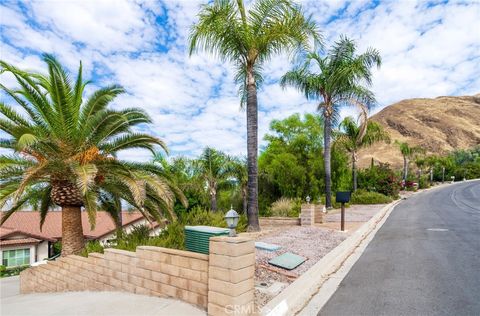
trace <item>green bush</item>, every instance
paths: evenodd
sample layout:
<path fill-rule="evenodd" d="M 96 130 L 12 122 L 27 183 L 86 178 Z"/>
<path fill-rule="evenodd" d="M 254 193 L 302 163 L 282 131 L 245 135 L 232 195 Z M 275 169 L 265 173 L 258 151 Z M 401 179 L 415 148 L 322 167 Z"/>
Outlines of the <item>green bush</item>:
<path fill-rule="evenodd" d="M 88 241 L 85 245 L 84 249 L 81 251 L 80 255 L 86 257 L 88 257 L 88 254 L 95 252 L 96 253 L 102 253 L 104 252 L 104 248 L 100 243 L 100 242 L 96 240 L 94 241 Z"/>
<path fill-rule="evenodd" d="M 401 181 L 395 173 L 388 164 L 381 164 L 377 166 L 375 165 L 369 168 L 358 171 L 358 185 L 359 189 L 363 189 L 367 191 L 377 192 L 390 197 L 397 198 L 400 190 L 400 183 Z"/>
<path fill-rule="evenodd" d="M 390 197 L 377 192 L 370 192 L 363 190 L 358 190 L 352 194 L 350 203 L 353 204 L 386 204 L 391 202 L 394 200 Z"/>
<path fill-rule="evenodd" d="M 179 222 L 184 225 L 194 226 L 199 225 L 219 227 L 227 228 L 226 223 L 224 217 L 225 214 L 222 212 L 214 212 L 203 209 L 198 206 L 187 213 L 183 214 L 179 219 Z M 241 214 L 239 220 L 237 228 L 237 232 L 242 232 L 246 231 L 247 225 L 247 218 L 245 214 Z"/>
<path fill-rule="evenodd" d="M 0 267 L 0 277 L 7 277 L 19 275 L 21 271 L 22 271 L 30 267 L 29 265 L 25 265 L 12 267 L 6 267 L 2 265 Z"/>
<path fill-rule="evenodd" d="M 280 198 L 280 199 L 274 202 L 271 207 L 271 212 L 272 216 L 281 217 L 286 217 L 292 208 L 292 200 L 287 198 Z"/>
<path fill-rule="evenodd" d="M 146 245 L 178 249 L 184 249 L 184 226 L 187 225 L 195 226 L 199 225 L 221 227 L 227 228 L 223 212 L 214 212 L 208 211 L 199 207 L 196 207 L 190 211 L 183 213 L 178 220 L 170 224 L 157 236 L 150 236 L 150 229 L 146 225 L 134 226 L 131 232 L 122 234 L 115 239 L 112 244 L 105 246 L 105 248 L 112 248 L 130 251 L 135 251 L 138 246 Z M 95 252 L 103 253 L 104 247 L 97 241 L 89 241 L 85 246 L 80 255 L 86 256 L 90 253 Z M 240 215 L 237 232 L 242 232 L 246 231 L 248 222 L 245 214 Z"/>
<path fill-rule="evenodd" d="M 184 225 L 183 225 L 177 221 L 170 224 L 161 232 L 158 236 L 152 237 L 145 243 L 147 245 L 161 247 L 179 249 L 184 250 L 184 242 L 185 238 L 184 229 Z"/>
<path fill-rule="evenodd" d="M 421 189 L 425 189 L 430 187 L 430 180 L 428 175 L 423 175 L 425 176 L 421 176 L 418 183 L 418 188 Z"/>
<path fill-rule="evenodd" d="M 137 226 L 133 226 L 131 232 L 127 233 L 123 233 L 114 240 L 116 244 L 115 248 L 125 250 L 134 251 L 138 245 L 146 245 L 150 238 L 150 228 L 146 225 L 139 225 Z"/>

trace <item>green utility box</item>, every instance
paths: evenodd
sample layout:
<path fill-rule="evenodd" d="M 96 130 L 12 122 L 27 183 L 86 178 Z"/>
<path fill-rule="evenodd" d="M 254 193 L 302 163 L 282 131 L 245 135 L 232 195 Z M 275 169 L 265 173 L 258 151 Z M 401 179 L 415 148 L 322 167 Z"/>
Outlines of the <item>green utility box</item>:
<path fill-rule="evenodd" d="M 229 233 L 229 229 L 216 227 L 206 226 L 185 226 L 185 246 L 186 250 L 199 253 L 209 254 L 209 237 L 228 235 Z"/>

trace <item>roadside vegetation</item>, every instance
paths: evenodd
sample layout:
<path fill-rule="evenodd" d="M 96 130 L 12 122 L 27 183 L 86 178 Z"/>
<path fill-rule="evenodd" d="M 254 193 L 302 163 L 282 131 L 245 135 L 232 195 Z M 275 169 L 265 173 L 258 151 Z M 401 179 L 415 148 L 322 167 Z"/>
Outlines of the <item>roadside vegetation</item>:
<path fill-rule="evenodd" d="M 428 156 L 422 148 L 406 143 L 395 142 L 404 161 L 402 170 L 394 170 L 390 165 L 374 162 L 367 168 L 358 168 L 357 151 L 378 142 L 389 142 L 390 138 L 380 125 L 369 120 L 369 110 L 376 105 L 375 96 L 371 90 L 373 69 L 381 65 L 381 55 L 374 47 L 358 53 L 357 43 L 343 35 L 323 51 L 324 44 L 318 26 L 295 4 L 287 0 L 256 0 L 246 7 L 242 0 L 232 1 L 212 1 L 202 7 L 198 14 L 198 21 L 192 26 L 189 41 L 189 54 L 209 52 L 235 67 L 241 107 L 246 111 L 247 141 L 247 156 L 233 157 L 217 149 L 208 147 L 197 157 L 167 157 L 168 149 L 162 140 L 138 129 L 153 123 L 147 113 L 140 108 L 111 109 L 110 105 L 125 89 L 116 85 L 102 88 L 86 95 L 87 80 L 83 79 L 81 62 L 74 80 L 54 56 L 46 54 L 42 57 L 47 67 L 45 74 L 24 71 L 4 61 L 0 61 L 1 73 L 13 74 L 19 88 L 13 89 L 0 85 L 10 104 L 0 102 L 0 129 L 6 136 L 0 140 L 0 147 L 10 153 L 0 155 L 0 208 L 5 208 L 1 220 L 2 224 L 16 211 L 28 206 L 40 212 L 42 225 L 48 210 L 62 209 L 62 255 L 103 250 L 102 244 L 90 242 L 85 246 L 81 222 L 81 211 L 88 212 L 91 226 L 95 227 L 95 213 L 100 210 L 108 212 L 119 227 L 116 240 L 111 247 L 133 251 L 137 245 L 151 245 L 183 249 L 184 225 L 204 225 L 225 227 L 224 213 L 232 207 L 241 214 L 238 231 L 259 231 L 259 216 L 277 216 L 298 217 L 301 205 L 307 196 L 315 203 L 324 204 L 327 208 L 339 206 L 334 197 L 337 191 L 354 191 L 351 202 L 357 204 L 373 204 L 386 203 L 398 198 L 401 189 L 414 190 L 427 187 L 436 182 L 480 178 L 480 147 L 439 156 Z M 258 152 L 258 110 L 257 94 L 263 82 L 262 71 L 272 57 L 281 53 L 290 53 L 298 63 L 278 80 L 282 87 L 293 87 L 302 92 L 307 99 L 318 103 L 315 113 L 295 114 L 283 119 L 272 120 Z M 149 236 L 146 227 L 138 227 L 129 234 L 121 231 L 121 208 L 140 212 L 150 220 L 160 222 L 167 218 L 170 224 L 157 236 Z M 128 162 L 117 157 L 121 151 L 138 148 L 146 149 L 152 152 L 151 160 L 143 162 Z M 346 107 L 357 109 L 360 116 L 340 119 L 340 111 Z"/>
<path fill-rule="evenodd" d="M 227 228 L 222 212 L 213 212 L 196 207 L 195 208 L 179 217 L 178 220 L 164 227 L 158 235 L 154 236 L 150 236 L 150 227 L 143 225 L 135 226 L 131 232 L 119 234 L 109 243 L 104 245 L 97 241 L 88 241 L 81 253 L 82 256 L 87 256 L 91 252 L 103 253 L 105 248 L 109 248 L 120 249 L 130 251 L 135 251 L 137 246 L 144 246 L 144 245 L 178 249 L 184 249 L 184 244 L 185 234 L 184 227 L 187 225 L 203 225 Z M 239 223 L 236 229 L 237 232 L 245 232 L 247 229 L 247 219 L 245 214 L 240 215 Z"/>

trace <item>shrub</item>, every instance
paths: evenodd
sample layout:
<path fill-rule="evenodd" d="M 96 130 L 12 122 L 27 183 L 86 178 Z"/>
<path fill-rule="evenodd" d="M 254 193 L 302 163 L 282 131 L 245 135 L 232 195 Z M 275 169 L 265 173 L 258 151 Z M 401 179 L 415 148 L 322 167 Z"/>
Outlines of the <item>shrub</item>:
<path fill-rule="evenodd" d="M 135 250 L 138 245 L 146 245 L 150 238 L 150 228 L 146 225 L 140 225 L 136 226 L 133 226 L 132 230 L 128 233 L 123 233 L 115 240 L 116 244 L 115 248 L 125 250 L 135 251 Z"/>
<path fill-rule="evenodd" d="M 421 189 L 429 188 L 430 187 L 430 183 L 429 176 L 427 175 L 423 176 L 421 176 L 418 183 L 418 188 Z"/>
<path fill-rule="evenodd" d="M 158 236 L 152 237 L 146 241 L 145 245 L 169 248 L 179 249 L 184 250 L 184 242 L 185 238 L 184 231 L 184 225 L 183 225 L 177 221 L 170 224 L 161 232 Z"/>
<path fill-rule="evenodd" d="M 292 208 L 293 204 L 291 199 L 285 198 L 280 198 L 280 199 L 274 202 L 271 207 L 271 212 L 272 216 L 285 217 L 286 217 Z"/>
<path fill-rule="evenodd" d="M 192 225 L 190 226 L 201 225 L 219 227 L 227 228 L 226 223 L 224 217 L 225 214 L 222 212 L 213 212 L 203 209 L 199 207 L 195 207 L 189 212 L 184 214 L 179 218 L 179 222 L 184 225 Z M 237 228 L 237 232 L 242 232 L 246 231 L 247 225 L 247 218 L 245 214 L 241 214 L 239 220 Z"/>
<path fill-rule="evenodd" d="M 358 190 L 352 194 L 351 199 L 351 203 L 354 204 L 384 204 L 392 202 L 393 200 L 392 198 L 383 194 L 376 192 L 370 192 L 363 190 Z"/>
<path fill-rule="evenodd" d="M 390 197 L 397 198 L 399 193 L 400 187 L 400 180 L 395 173 L 388 164 L 381 164 L 377 166 L 372 166 L 369 168 L 358 171 L 358 187 L 367 191 L 371 191 L 380 193 Z"/>
<path fill-rule="evenodd" d="M 280 199 L 274 202 L 269 210 L 268 216 L 285 217 L 298 217 L 300 213 L 301 209 L 301 205 L 302 201 L 299 199 L 280 198 Z"/>
<path fill-rule="evenodd" d="M 88 254 L 95 252 L 96 253 L 102 253 L 104 252 L 104 248 L 100 242 L 96 240 L 94 241 L 88 241 L 85 245 L 84 249 L 81 251 L 80 255 L 86 257 L 88 257 Z"/>
<path fill-rule="evenodd" d="M 19 275 L 21 271 L 22 271 L 30 267 L 29 265 L 25 265 L 12 267 L 6 267 L 2 265 L 3 268 L 0 269 L 0 276 L 3 277 L 7 277 Z"/>
<path fill-rule="evenodd" d="M 125 232 L 116 238 L 113 243 L 105 246 L 105 248 L 113 248 L 131 251 L 135 251 L 138 246 L 146 245 L 178 249 L 184 249 L 184 225 L 191 225 L 193 226 L 198 225 L 213 226 L 226 228 L 226 224 L 223 212 L 212 212 L 195 206 L 190 212 L 182 214 L 177 221 L 171 223 L 157 236 L 150 236 L 150 230 L 147 225 L 134 226 L 132 230 L 128 233 Z M 90 241 L 85 246 L 80 255 L 86 256 L 90 253 L 95 252 L 103 253 L 104 247 L 97 241 Z M 240 215 L 237 232 L 245 232 L 248 224 L 246 214 Z"/>

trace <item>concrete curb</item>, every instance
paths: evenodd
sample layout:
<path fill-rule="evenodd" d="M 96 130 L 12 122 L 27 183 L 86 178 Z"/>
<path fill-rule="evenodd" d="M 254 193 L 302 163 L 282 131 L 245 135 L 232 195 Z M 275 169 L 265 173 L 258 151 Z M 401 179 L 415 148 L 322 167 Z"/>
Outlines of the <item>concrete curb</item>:
<path fill-rule="evenodd" d="M 264 306 L 261 310 L 261 315 L 270 316 L 275 316 L 292 315 L 297 313 L 302 310 L 314 294 L 316 294 L 324 283 L 331 275 L 337 271 L 355 250 L 369 235 L 385 217 L 385 215 L 390 214 L 393 209 L 401 200 L 397 200 L 387 205 L 373 217 L 339 245 L 331 251 L 283 291 Z"/>

